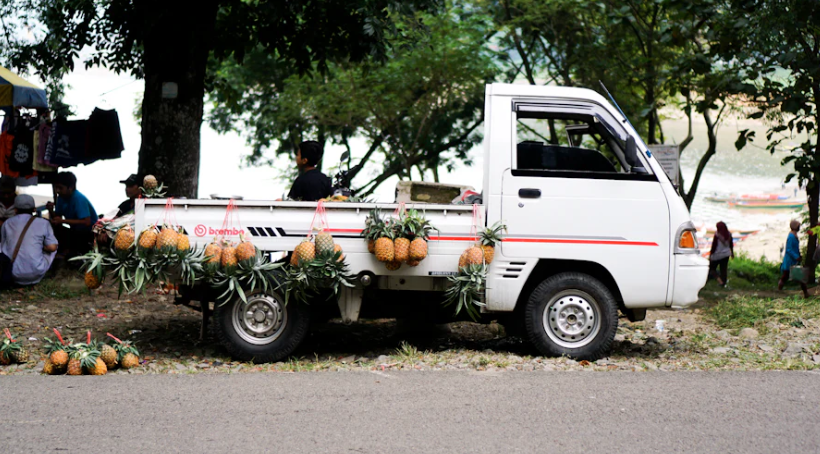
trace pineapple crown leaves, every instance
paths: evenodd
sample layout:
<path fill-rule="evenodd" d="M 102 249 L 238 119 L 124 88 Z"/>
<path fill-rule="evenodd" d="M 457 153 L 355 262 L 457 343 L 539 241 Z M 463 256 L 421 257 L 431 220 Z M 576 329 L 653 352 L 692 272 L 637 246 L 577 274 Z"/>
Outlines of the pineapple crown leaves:
<path fill-rule="evenodd" d="M 378 238 L 379 233 L 379 228 L 384 222 L 380 215 L 380 211 L 378 207 L 372 210 L 365 220 L 365 227 L 362 232 L 362 236 L 366 239 L 370 240 L 374 240 Z"/>
<path fill-rule="evenodd" d="M 141 186 L 140 188 L 142 193 L 144 197 L 149 198 L 163 198 L 166 194 L 165 190 L 167 189 L 164 183 L 159 183 L 156 188 L 147 189 Z"/>
<path fill-rule="evenodd" d="M 502 234 L 507 232 L 507 227 L 502 221 L 498 221 L 490 227 L 485 229 L 479 233 L 479 238 L 482 245 L 492 246 L 496 246 L 501 240 Z"/>
<path fill-rule="evenodd" d="M 410 209 L 407 213 L 406 219 L 404 223 L 406 235 L 408 238 L 413 239 L 419 237 L 426 240 L 429 239 L 430 232 L 437 229 L 431 225 L 430 221 L 427 219 L 415 209 Z"/>
<path fill-rule="evenodd" d="M 116 337 L 110 333 L 105 334 L 115 342 L 113 346 L 118 354 L 118 361 L 122 359 L 125 355 L 129 353 L 139 356 L 139 352 L 136 348 L 131 341 L 123 341 Z"/>
<path fill-rule="evenodd" d="M 486 282 L 486 277 L 487 269 L 485 265 L 469 265 L 460 268 L 459 275 L 447 277 L 451 285 L 445 293 L 445 298 L 444 305 L 447 306 L 455 305 L 455 315 L 459 314 L 464 309 L 472 320 L 477 320 L 480 314 L 478 309 L 485 305 L 482 298 Z"/>
<path fill-rule="evenodd" d="M 44 352 L 48 355 L 57 351 L 66 351 L 67 346 L 57 341 L 53 341 L 47 337 L 44 337 Z"/>
<path fill-rule="evenodd" d="M 238 296 L 243 302 L 247 302 L 246 293 L 251 293 L 259 289 L 264 292 L 280 287 L 281 283 L 276 277 L 274 271 L 284 266 L 284 263 L 278 263 L 270 262 L 268 256 L 257 249 L 255 258 L 238 263 L 229 273 L 219 269 L 210 279 L 212 288 L 224 291 L 217 298 L 221 305 Z"/>
<path fill-rule="evenodd" d="M 301 262 L 297 265 L 287 267 L 285 279 L 280 285 L 278 289 L 284 291 L 286 305 L 292 299 L 307 304 L 310 298 L 325 290 L 330 290 L 328 298 L 339 295 L 343 287 L 354 287 L 353 278 L 349 273 L 347 265 L 341 258 L 343 253 L 339 251 L 319 253 L 312 261 Z"/>
<path fill-rule="evenodd" d="M 80 360 L 80 363 L 83 368 L 91 368 L 96 366 L 96 361 L 100 356 L 101 352 L 97 349 L 87 344 L 86 347 L 78 351 L 75 358 Z"/>
<path fill-rule="evenodd" d="M 98 279 L 102 279 L 104 276 L 104 269 L 103 265 L 108 263 L 105 255 L 100 252 L 96 240 L 92 250 L 86 254 L 81 256 L 70 258 L 69 261 L 82 261 L 81 270 L 84 273 L 92 272 Z"/>

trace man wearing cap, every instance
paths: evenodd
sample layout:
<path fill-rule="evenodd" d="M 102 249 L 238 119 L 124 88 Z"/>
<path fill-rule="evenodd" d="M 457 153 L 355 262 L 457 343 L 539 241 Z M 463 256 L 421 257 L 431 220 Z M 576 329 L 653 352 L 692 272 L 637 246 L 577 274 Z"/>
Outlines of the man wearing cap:
<path fill-rule="evenodd" d="M 58 243 L 51 226 L 47 220 L 33 216 L 35 209 L 35 202 L 32 196 L 26 194 L 16 195 L 14 203 L 17 214 L 5 222 L 1 229 L 2 241 L 0 245 L 0 260 L 3 264 L 2 284 L 32 285 L 38 283 L 43 278 L 53 262 L 58 247 Z M 11 273 L 5 271 L 10 267 Z"/>
<path fill-rule="evenodd" d="M 141 190 L 139 184 L 140 180 L 137 174 L 132 174 L 126 179 L 119 182 L 125 185 L 125 192 L 128 199 L 119 205 L 118 210 L 117 217 L 133 213 L 135 209 L 135 200 L 141 196 Z"/>

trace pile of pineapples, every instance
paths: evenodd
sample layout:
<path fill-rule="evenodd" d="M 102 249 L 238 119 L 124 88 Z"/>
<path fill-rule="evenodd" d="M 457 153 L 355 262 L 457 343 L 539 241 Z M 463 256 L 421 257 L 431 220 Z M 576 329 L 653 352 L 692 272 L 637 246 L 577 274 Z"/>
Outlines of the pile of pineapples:
<path fill-rule="evenodd" d="M 450 286 L 445 295 L 445 306 L 454 305 L 456 315 L 465 310 L 472 320 L 477 320 L 480 314 L 480 307 L 485 305 L 483 295 L 486 283 L 487 266 L 491 264 L 495 255 L 495 248 L 502 238 L 502 232 L 506 232 L 506 226 L 500 221 L 491 226 L 479 232 L 479 240 L 463 252 L 459 259 L 458 266 L 458 275 L 449 277 Z"/>
<path fill-rule="evenodd" d="M 286 303 L 291 299 L 306 303 L 311 299 L 323 293 L 327 293 L 328 298 L 339 295 L 343 287 L 353 287 L 353 277 L 349 274 L 343 251 L 340 245 L 335 243 L 331 234 L 321 229 L 316 235 L 309 236 L 296 247 L 291 255 L 289 265 L 285 270 L 283 285 Z"/>
<path fill-rule="evenodd" d="M 417 211 L 413 209 L 400 213 L 398 218 L 381 218 L 378 209 L 373 209 L 366 220 L 363 235 L 368 242 L 368 251 L 374 255 L 378 261 L 385 263 L 385 267 L 390 271 L 399 270 L 403 263 L 413 267 L 417 266 L 428 256 L 428 246 L 429 234 L 434 228 L 427 219 Z"/>
<path fill-rule="evenodd" d="M 138 367 L 140 363 L 138 351 L 131 342 L 120 340 L 110 334 L 107 335 L 115 341 L 112 345 L 91 339 L 89 331 L 87 342 L 81 343 L 65 342 L 55 329 L 59 342 L 44 337 L 46 358 L 43 373 L 49 375 L 103 375 L 117 367 L 128 369 Z"/>

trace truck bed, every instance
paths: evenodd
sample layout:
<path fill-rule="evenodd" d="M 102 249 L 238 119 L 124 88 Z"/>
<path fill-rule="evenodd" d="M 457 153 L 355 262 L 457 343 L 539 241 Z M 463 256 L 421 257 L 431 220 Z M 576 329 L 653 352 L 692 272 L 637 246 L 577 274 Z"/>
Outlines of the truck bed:
<path fill-rule="evenodd" d="M 221 233 L 228 241 L 238 242 L 240 230 L 262 251 L 270 252 L 275 259 L 282 256 L 276 252 L 291 252 L 309 233 L 317 205 L 315 202 L 255 201 L 234 201 L 237 208 L 232 227 L 223 231 L 228 201 L 191 199 L 173 200 L 174 206 L 173 213 L 166 213 L 166 200 L 140 199 L 137 204 L 135 225 L 138 232 L 151 225 L 162 225 L 165 220 L 183 227 L 190 237 L 192 246 L 204 247 Z M 472 205 L 406 204 L 407 209 L 415 209 L 422 213 L 438 231 L 433 231 L 428 245 L 428 257 L 417 267 L 404 266 L 393 272 L 389 271 L 367 251 L 367 244 L 361 236 L 365 221 L 371 210 L 378 207 L 383 217 L 392 214 L 399 205 L 394 203 L 368 203 L 330 202 L 324 204 L 331 233 L 336 243 L 341 245 L 352 273 L 371 271 L 378 275 L 423 276 L 444 276 L 456 272 L 458 257 L 474 240 L 471 230 L 473 222 Z"/>

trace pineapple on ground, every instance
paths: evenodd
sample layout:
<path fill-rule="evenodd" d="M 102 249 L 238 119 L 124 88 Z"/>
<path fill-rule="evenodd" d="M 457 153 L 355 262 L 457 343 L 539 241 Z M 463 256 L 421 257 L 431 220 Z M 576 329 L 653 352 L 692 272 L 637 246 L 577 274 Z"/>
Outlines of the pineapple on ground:
<path fill-rule="evenodd" d="M 0 358 L 0 363 L 4 364 L 15 363 L 24 363 L 28 361 L 29 357 L 28 351 L 23 347 L 21 343 L 13 338 L 7 328 L 5 331 L 7 338 L 3 340 L 0 346 L 0 356 L 4 357 L 5 361 Z"/>
<path fill-rule="evenodd" d="M 483 264 L 484 260 L 484 252 L 482 248 L 477 245 L 475 245 L 464 251 L 459 260 L 459 264 L 458 267 L 461 268 L 465 266 L 474 265 L 479 265 Z"/>
<path fill-rule="evenodd" d="M 315 253 L 320 256 L 330 254 L 334 251 L 334 242 L 332 237 L 328 232 L 320 231 L 315 237 L 314 241 L 315 247 Z"/>
<path fill-rule="evenodd" d="M 52 362 L 50 359 L 46 359 L 43 369 L 43 373 L 49 375 L 56 375 L 60 373 L 58 369 Z"/>
<path fill-rule="evenodd" d="M 480 241 L 484 256 L 484 261 L 489 264 L 493 261 L 495 252 L 495 247 L 501 240 L 501 235 L 502 231 L 506 231 L 506 226 L 500 221 L 485 229 L 480 234 Z"/>
<path fill-rule="evenodd" d="M 119 365 L 124 369 L 130 369 L 139 366 L 139 352 L 130 341 L 121 341 L 111 336 L 113 338 L 118 342 L 113 346 L 117 351 Z"/>
<path fill-rule="evenodd" d="M 87 368 L 88 373 L 91 375 L 104 375 L 107 373 L 108 369 L 105 362 L 100 357 L 96 357 L 94 365 Z"/>
<path fill-rule="evenodd" d="M 87 348 L 85 344 L 71 344 L 69 347 L 69 354 L 70 358 L 67 365 L 67 375 L 82 375 L 83 371 L 83 366 L 81 360 L 83 353 L 85 353 L 86 349 Z"/>
<path fill-rule="evenodd" d="M 316 249 L 313 243 L 306 239 L 301 242 L 295 249 L 291 259 L 291 265 L 297 265 L 303 262 L 311 261 L 315 258 L 316 254 Z"/>
<path fill-rule="evenodd" d="M 48 361 L 56 368 L 65 368 L 68 362 L 69 358 L 64 345 L 60 343 L 52 341 L 47 336 L 44 340 L 46 345 L 45 350 L 48 357 Z"/>
<path fill-rule="evenodd" d="M 133 245 L 135 240 L 135 236 L 133 231 L 129 224 L 127 224 L 119 229 L 115 236 L 114 245 L 114 249 L 119 252 L 125 252 L 129 250 Z"/>
<path fill-rule="evenodd" d="M 142 249 L 153 249 L 157 244 L 157 239 L 159 234 L 156 227 L 152 226 L 142 231 L 139 236 L 138 242 L 138 246 Z"/>
<path fill-rule="evenodd" d="M 105 364 L 108 369 L 112 369 L 116 366 L 117 362 L 117 357 L 118 355 L 115 349 L 110 345 L 104 343 L 100 345 L 100 358 Z"/>
<path fill-rule="evenodd" d="M 242 262 L 254 260 L 256 257 L 256 248 L 249 240 L 245 239 L 244 235 L 240 232 L 240 243 L 236 247 L 236 255 L 239 262 Z"/>

